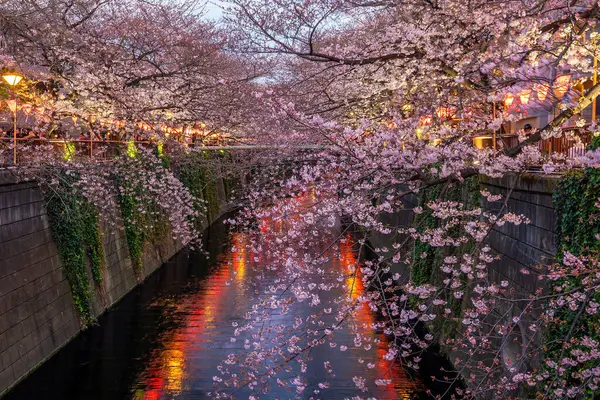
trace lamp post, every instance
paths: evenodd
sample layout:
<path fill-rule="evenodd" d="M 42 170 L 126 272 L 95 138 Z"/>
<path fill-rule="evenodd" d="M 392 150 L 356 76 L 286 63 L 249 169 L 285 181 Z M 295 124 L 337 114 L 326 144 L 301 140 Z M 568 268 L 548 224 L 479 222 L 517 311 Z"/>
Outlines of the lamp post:
<path fill-rule="evenodd" d="M 14 87 L 24 78 L 22 76 L 16 73 L 7 73 L 2 76 L 5 81 L 10 85 L 13 99 L 13 107 L 10 107 L 10 103 L 8 108 L 15 108 L 10 111 L 13 111 L 13 164 L 16 165 L 17 161 L 17 102 L 16 95 L 14 91 Z"/>

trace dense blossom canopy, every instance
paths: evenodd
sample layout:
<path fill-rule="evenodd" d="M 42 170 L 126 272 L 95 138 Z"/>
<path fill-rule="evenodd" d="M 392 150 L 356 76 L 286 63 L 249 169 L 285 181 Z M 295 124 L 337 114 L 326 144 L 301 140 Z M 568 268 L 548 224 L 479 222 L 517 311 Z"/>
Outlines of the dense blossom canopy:
<path fill-rule="evenodd" d="M 593 69 L 597 48 L 597 2 L 579 1 L 492 2 L 484 1 L 275 1 L 231 0 L 228 18 L 234 32 L 230 44 L 239 51 L 266 54 L 279 62 L 274 86 L 255 95 L 260 102 L 274 109 L 269 132 L 259 131 L 268 140 L 285 138 L 290 145 L 319 144 L 324 149 L 311 157 L 300 149 L 295 167 L 279 182 L 269 185 L 274 179 L 259 180 L 247 198 L 251 203 L 235 223 L 264 218 L 279 220 L 287 229 L 261 232 L 252 250 L 265 252 L 266 241 L 281 244 L 269 247 L 270 266 L 281 272 L 282 279 L 265 307 L 287 313 L 294 302 L 310 301 L 316 314 L 294 326 L 294 333 L 276 328 L 270 333 L 291 346 L 277 351 L 254 342 L 253 357 L 241 365 L 254 386 L 269 383 L 264 358 L 283 366 L 293 361 L 304 365 L 313 347 L 335 343 L 335 330 L 353 328 L 344 324 L 345 316 L 365 307 L 385 317 L 369 328 L 383 330 L 391 340 L 386 356 L 418 370 L 423 351 L 436 341 L 444 344 L 457 371 L 446 374 L 447 382 L 464 382 L 464 386 L 448 386 L 448 396 L 484 398 L 566 398 L 597 391 L 599 381 L 595 332 L 581 328 L 583 311 L 595 321 L 597 282 L 594 258 L 581 259 L 568 252 L 556 266 L 518 272 L 540 281 L 538 293 L 525 293 L 490 272 L 491 264 L 503 265 L 485 240 L 495 226 L 529 224 L 529 217 L 507 211 L 509 197 L 481 191 L 481 202 L 469 204 L 448 194 L 466 184 L 464 180 L 481 175 L 498 178 L 540 167 L 545 173 L 598 165 L 598 154 L 592 151 L 580 157 L 541 153 L 538 140 L 567 135 L 560 127 L 569 121 L 594 133 L 596 127 L 582 119 L 600 90 Z M 353 222 L 331 241 L 333 247 L 344 241 L 347 228 L 357 231 L 362 255 L 369 248 L 376 256 L 353 266 L 333 284 L 352 287 L 358 279 L 367 292 L 355 300 L 350 295 L 328 302 L 324 293 L 332 289 L 320 283 L 328 273 L 320 267 L 332 252 L 307 255 L 326 225 L 333 227 L 338 220 Z M 524 92 L 536 107 L 556 110 L 551 120 L 527 137 L 522 133 L 516 146 L 478 149 L 472 145 L 473 136 L 492 135 L 527 115 L 527 106 L 511 110 L 506 99 Z M 429 281 L 418 280 L 418 266 L 433 259 L 416 249 L 441 249 L 442 260 L 428 268 L 440 268 Z M 412 209 L 415 223 L 384 223 L 387 215 L 399 214 Z M 271 317 L 258 309 L 245 329 L 264 327 Z M 226 367 L 227 384 L 241 384 L 236 367 Z M 309 205 L 286 198 L 310 192 L 316 200 Z M 369 336 L 356 331 L 355 347 L 371 347 Z M 317 330 L 323 315 L 334 309 L 336 321 Z M 563 327 L 555 338 L 539 328 L 555 324 Z M 306 383 L 300 378 L 284 383 L 303 393 Z M 517 340 L 518 353 L 511 359 L 504 350 Z M 577 82 L 577 86 L 561 87 L 562 75 Z M 386 246 L 375 247 L 369 238 L 384 237 Z M 369 384 L 357 376 L 356 388 L 367 391 Z M 443 334 L 443 326 L 450 322 L 454 335 Z M 423 324 L 431 330 L 426 336 L 420 329 Z M 374 384 L 388 384 L 385 375 Z M 438 198 L 425 195 L 435 189 Z M 413 196 L 423 199 L 416 207 Z"/>
<path fill-rule="evenodd" d="M 218 24 L 204 22 L 197 2 L 18 0 L 4 2 L 0 8 L 4 42 L 2 58 L 6 70 L 18 68 L 53 86 L 47 93 L 56 120 L 71 114 L 126 120 L 130 130 L 142 121 L 152 128 L 143 130 L 148 139 L 169 142 L 160 124 L 193 125 L 201 121 L 213 129 L 225 129 L 267 149 L 257 157 L 247 157 L 247 166 L 258 166 L 239 200 L 240 211 L 228 222 L 252 235 L 248 253 L 264 255 L 258 263 L 257 280 L 268 288 L 263 300 L 235 329 L 253 334 L 244 344 L 245 354 L 230 354 L 217 369 L 214 396 L 235 397 L 234 388 L 248 387 L 260 394 L 279 384 L 305 396 L 308 359 L 318 346 L 336 348 L 335 331 L 346 328 L 354 334 L 354 348 L 381 348 L 367 332 L 381 331 L 387 339 L 380 357 L 418 371 L 427 349 L 438 342 L 446 350 L 456 370 L 441 372 L 450 398 L 570 398 L 597 393 L 600 380 L 599 347 L 596 328 L 600 286 L 597 254 L 564 252 L 556 264 L 518 272 L 540 281 L 536 293 L 524 293 L 491 273 L 491 266 L 502 262 L 485 241 L 493 228 L 530 223 L 530 218 L 507 210 L 512 190 L 505 196 L 477 190 L 477 202 L 453 195 L 479 175 L 500 178 L 520 174 L 534 168 L 546 173 L 600 167 L 600 154 L 592 150 L 575 156 L 540 151 L 539 140 L 568 135 L 562 127 L 568 122 L 595 133 L 596 123 L 582 119 L 600 92 L 594 69 L 598 48 L 597 22 L 600 11 L 597 1 L 367 0 L 229 0 L 225 20 Z M 93 205 L 108 212 L 112 200 L 129 190 L 123 181 L 142 185 L 143 199 L 167 213 L 174 234 L 186 244 L 195 240 L 193 196 L 155 154 L 146 151 L 112 164 L 58 161 L 38 147 L 32 150 L 35 176 L 53 188 L 56 169 L 80 177 L 76 188 Z M 555 113 L 528 137 L 522 130 L 515 145 L 476 148 L 473 137 L 498 134 L 528 113 L 527 103 Z M 343 272 L 328 271 L 322 266 L 356 240 L 356 256 Z M 288 315 L 296 303 L 309 303 L 315 312 L 288 325 L 277 323 L 277 315 Z M 390 377 L 384 374 L 373 383 L 358 375 L 353 380 L 358 396 L 365 396 L 373 385 L 390 385 Z M 365 327 L 348 323 L 348 316 L 366 309 L 380 316 Z M 174 166 L 187 156 L 185 146 L 173 145 L 168 156 Z M 327 399 L 327 375 L 311 395 Z M 386 217 L 409 212 L 412 221 L 385 223 Z M 437 270 L 424 281 L 417 272 L 424 263 Z M 517 356 L 507 357 L 502 349 L 519 340 Z M 558 336 L 548 339 L 542 327 L 562 326 Z M 277 280 L 261 282 L 261 269 L 276 273 Z M 511 97 L 524 95 L 523 107 L 511 107 Z M 284 380 L 275 375 L 284 369 L 293 376 Z M 428 254 L 435 251 L 440 256 L 434 265 Z M 365 290 L 360 296 L 352 295 L 357 285 Z M 375 235 L 386 245 L 374 245 Z M 327 374 L 335 373 L 326 361 Z"/>

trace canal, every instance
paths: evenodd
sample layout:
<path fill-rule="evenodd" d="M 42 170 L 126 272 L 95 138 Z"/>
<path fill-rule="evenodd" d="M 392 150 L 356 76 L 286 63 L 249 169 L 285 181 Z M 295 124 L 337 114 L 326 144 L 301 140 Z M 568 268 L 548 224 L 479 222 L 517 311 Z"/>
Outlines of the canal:
<path fill-rule="evenodd" d="M 253 262 L 244 250 L 246 235 L 227 231 L 224 223 L 218 222 L 204 233 L 205 250 L 196 252 L 181 252 L 99 319 L 97 324 L 78 336 L 8 394 L 4 400 L 45 399 L 108 399 L 112 400 L 205 399 L 214 391 L 213 377 L 217 374 L 217 366 L 230 352 L 243 352 L 243 336 L 233 343 L 234 326 L 256 301 L 255 290 L 244 283 L 253 275 Z M 398 365 L 386 362 L 376 354 L 385 350 L 366 351 L 349 349 L 344 352 L 322 345 L 309 362 L 306 390 L 300 395 L 274 383 L 277 378 L 290 379 L 289 373 L 274 377 L 269 394 L 256 397 L 279 399 L 297 398 L 344 399 L 359 395 L 363 398 L 392 399 L 424 399 L 443 389 L 432 386 L 429 374 L 423 373 L 428 379 L 411 376 Z M 358 393 L 352 379 L 356 376 L 364 376 L 372 382 L 383 375 L 393 381 L 388 387 L 371 385 L 368 393 Z M 351 246 L 345 246 L 340 257 L 331 261 L 328 269 L 344 268 L 344 263 L 357 262 Z M 327 377 L 329 388 L 320 390 L 317 385 L 324 380 L 323 360 L 330 360 L 337 374 Z M 352 317 L 362 324 L 368 324 L 376 318 L 367 310 L 361 310 Z M 228 392 L 235 398 L 247 399 L 251 393 L 246 388 Z M 445 364 L 443 359 L 430 354 L 431 371 Z M 338 343 L 353 342 L 348 332 L 348 337 L 338 337 Z M 382 333 L 373 332 L 374 336 L 386 339 Z M 301 314 L 310 310 L 296 310 Z"/>

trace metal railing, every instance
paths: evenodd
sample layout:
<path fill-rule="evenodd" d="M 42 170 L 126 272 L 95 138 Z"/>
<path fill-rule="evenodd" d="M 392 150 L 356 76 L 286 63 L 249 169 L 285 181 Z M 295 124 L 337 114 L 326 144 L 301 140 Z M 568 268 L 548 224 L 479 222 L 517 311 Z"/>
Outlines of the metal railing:
<path fill-rule="evenodd" d="M 126 153 L 128 148 L 132 143 L 137 147 L 155 148 L 159 143 L 145 140 L 109 140 L 87 139 L 50 139 L 35 137 L 17 138 L 17 163 L 34 153 L 38 147 L 51 145 L 53 149 L 52 155 L 56 157 L 107 160 Z M 586 152 L 586 148 L 592 139 L 592 134 L 578 128 L 565 128 L 565 135 L 558 138 L 543 139 L 537 144 L 543 153 L 559 153 L 571 157 L 583 156 Z M 227 150 L 274 150 L 287 148 L 285 146 L 240 144 L 229 145 L 211 144 L 187 143 L 187 147 L 210 151 Z M 515 147 L 519 142 L 519 135 L 482 136 L 474 138 L 474 143 L 477 147 L 495 147 L 499 149 Z M 4 149 L 4 159 L 0 158 L 0 165 L 12 164 L 13 137 L 0 137 L 0 155 Z M 314 145 L 296 146 L 301 149 L 312 150 L 324 149 L 328 146 Z M 164 151 L 169 153 L 168 145 Z M 494 146 L 494 138 L 496 142 Z"/>
<path fill-rule="evenodd" d="M 125 152 L 130 142 L 131 141 L 78 139 L 70 140 L 60 139 L 30 138 L 27 137 L 23 138 L 17 138 L 17 163 L 27 157 L 33 154 L 41 147 L 51 146 L 53 148 L 52 155 L 56 157 L 63 157 L 68 159 L 76 157 L 80 158 L 109 159 Z M 0 140 L 0 150 L 5 150 L 5 155 L 12 155 L 13 147 L 13 138 L 3 137 Z M 153 147 L 157 145 L 147 141 L 133 141 L 136 146 L 149 147 Z M 8 164 L 8 160 L 0 160 L 0 164 Z"/>
<path fill-rule="evenodd" d="M 542 153 L 548 154 L 555 153 L 562 154 L 569 157 L 576 157 L 585 155 L 587 147 L 593 138 L 591 133 L 578 128 L 563 128 L 564 133 L 562 137 L 543 139 L 538 142 L 538 146 Z M 517 146 L 519 142 L 519 135 L 513 134 L 506 134 L 495 137 L 491 135 L 487 136 L 482 136 L 474 138 L 474 144 L 478 147 L 491 147 L 499 149 L 509 149 Z"/>

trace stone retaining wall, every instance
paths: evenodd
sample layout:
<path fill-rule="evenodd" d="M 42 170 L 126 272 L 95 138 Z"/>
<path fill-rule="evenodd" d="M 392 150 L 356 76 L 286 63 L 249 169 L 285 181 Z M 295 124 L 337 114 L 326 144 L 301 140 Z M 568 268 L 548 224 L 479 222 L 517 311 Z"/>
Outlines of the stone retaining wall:
<path fill-rule="evenodd" d="M 494 251 L 501 255 L 501 259 L 493 263 L 490 269 L 490 278 L 497 282 L 504 280 L 510 281 L 512 287 L 520 288 L 521 292 L 527 294 L 533 294 L 538 286 L 538 281 L 535 267 L 541 265 L 547 265 L 553 261 L 556 250 L 556 237 L 555 233 L 556 217 L 552 196 L 556 188 L 559 177 L 532 175 L 508 176 L 501 179 L 482 177 L 480 181 L 481 188 L 485 189 L 494 194 L 510 195 L 507 205 L 507 211 L 525 215 L 531 220 L 531 224 L 522 224 L 518 226 L 507 224 L 501 227 L 495 227 L 487 238 L 487 242 Z M 489 204 L 484 200 L 484 209 L 489 212 L 498 211 L 502 206 L 504 199 L 496 203 Z M 523 274 L 520 270 L 531 270 L 531 275 Z"/>
<path fill-rule="evenodd" d="M 82 328 L 63 269 L 56 245 L 53 239 L 41 192 L 36 183 L 31 182 L 17 183 L 9 171 L 0 171 L 0 397 L 71 340 Z M 107 310 L 181 249 L 181 245 L 169 237 L 155 244 L 146 244 L 141 275 L 135 276 L 122 223 L 117 219 L 116 229 L 103 226 L 103 242 L 104 252 L 103 281 L 100 287 L 94 284 L 89 270 L 90 287 L 95 288 L 92 298 L 92 308 L 94 315 L 99 316 Z M 218 180 L 217 186 L 223 210 L 226 203 L 222 181 Z"/>

